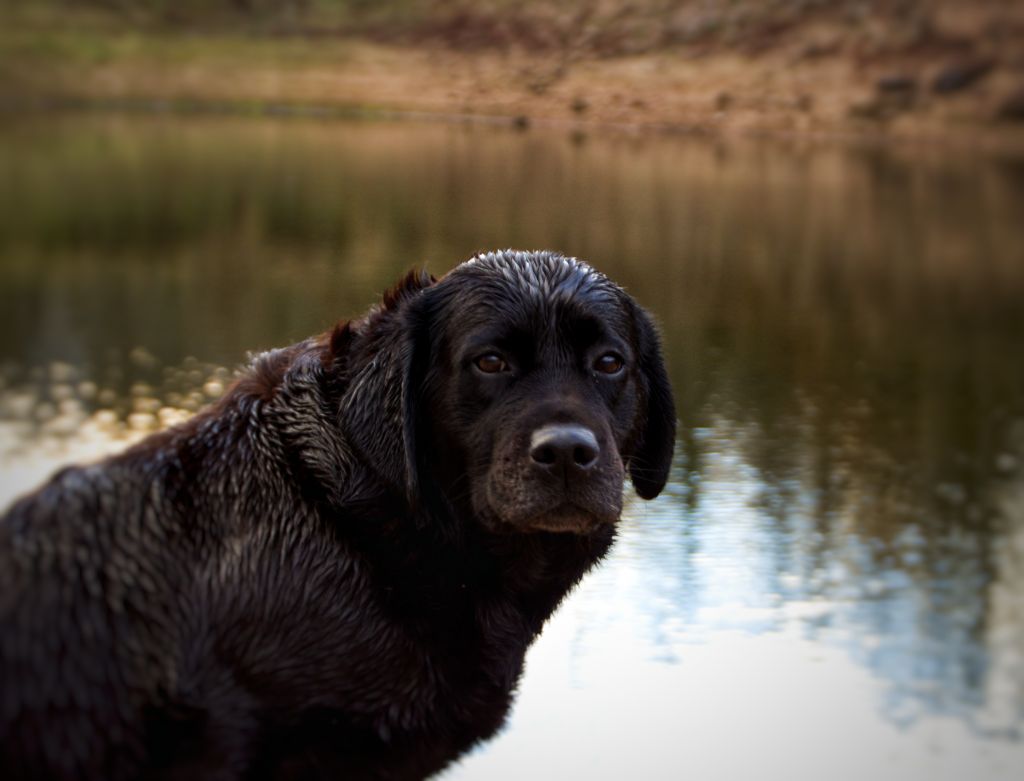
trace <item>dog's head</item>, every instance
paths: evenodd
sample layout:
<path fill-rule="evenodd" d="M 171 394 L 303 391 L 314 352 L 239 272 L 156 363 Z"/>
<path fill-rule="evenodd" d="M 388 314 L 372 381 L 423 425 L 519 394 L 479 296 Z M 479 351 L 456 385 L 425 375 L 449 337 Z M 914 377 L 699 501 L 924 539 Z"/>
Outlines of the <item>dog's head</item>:
<path fill-rule="evenodd" d="M 618 286 L 582 262 L 551 253 L 500 252 L 481 255 L 461 265 L 439 281 L 412 278 L 365 327 L 366 352 L 350 382 L 343 413 L 347 433 L 354 446 L 384 479 L 406 492 L 413 504 L 443 503 L 497 531 L 541 530 L 585 533 L 616 520 L 622 510 L 622 488 L 627 469 L 638 494 L 650 500 L 666 483 L 674 444 L 675 412 L 657 335 L 648 315 Z"/>

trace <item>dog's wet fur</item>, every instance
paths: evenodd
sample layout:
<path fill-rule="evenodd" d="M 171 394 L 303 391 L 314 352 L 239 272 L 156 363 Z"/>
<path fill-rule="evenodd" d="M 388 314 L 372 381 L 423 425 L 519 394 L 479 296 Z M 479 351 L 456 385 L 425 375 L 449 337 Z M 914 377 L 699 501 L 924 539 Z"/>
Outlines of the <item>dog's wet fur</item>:
<path fill-rule="evenodd" d="M 528 647 L 564 596 L 613 542 L 627 473 L 640 497 L 651 499 L 664 488 L 674 447 L 675 413 L 657 335 L 649 317 L 622 289 L 584 263 L 555 254 L 504 251 L 477 256 L 439 279 L 412 272 L 365 315 L 316 338 L 259 356 L 214 407 L 97 465 L 68 468 L 11 508 L 0 524 L 0 777 L 116 779 L 423 778 L 496 732 L 507 714 Z"/>

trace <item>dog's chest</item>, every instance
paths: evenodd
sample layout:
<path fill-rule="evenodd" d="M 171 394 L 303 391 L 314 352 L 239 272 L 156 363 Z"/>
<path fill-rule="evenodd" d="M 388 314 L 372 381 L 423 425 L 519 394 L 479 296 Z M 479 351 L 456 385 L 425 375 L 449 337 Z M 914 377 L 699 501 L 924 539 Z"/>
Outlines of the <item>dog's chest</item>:
<path fill-rule="evenodd" d="M 502 725 L 511 707 L 514 692 L 523 670 L 525 655 L 535 635 L 523 613 L 514 602 L 508 599 L 467 595 L 461 610 L 438 622 L 424 639 L 424 651 L 427 655 L 427 667 L 435 678 L 434 697 L 427 705 L 427 710 L 418 724 L 431 725 L 421 737 L 413 739 L 413 743 L 436 741 L 440 734 L 449 736 L 451 752 L 460 753 L 478 742 L 494 735 Z"/>

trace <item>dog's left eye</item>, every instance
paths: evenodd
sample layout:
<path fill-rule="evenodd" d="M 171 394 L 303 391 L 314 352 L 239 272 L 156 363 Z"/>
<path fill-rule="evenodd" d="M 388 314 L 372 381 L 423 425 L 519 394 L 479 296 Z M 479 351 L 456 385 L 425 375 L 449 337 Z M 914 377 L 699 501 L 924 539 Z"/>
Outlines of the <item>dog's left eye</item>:
<path fill-rule="evenodd" d="M 622 370 L 624 363 L 623 358 L 615 352 L 610 352 L 602 355 L 595 361 L 594 366 L 595 370 L 602 373 L 610 375 L 616 374 Z"/>

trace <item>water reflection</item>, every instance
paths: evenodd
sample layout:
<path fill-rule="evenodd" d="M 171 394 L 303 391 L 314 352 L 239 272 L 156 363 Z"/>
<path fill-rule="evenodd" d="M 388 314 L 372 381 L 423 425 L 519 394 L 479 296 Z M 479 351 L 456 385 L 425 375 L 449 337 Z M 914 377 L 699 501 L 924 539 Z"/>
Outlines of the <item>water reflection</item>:
<path fill-rule="evenodd" d="M 1019 161 L 924 150 L 811 148 L 622 137 L 571 139 L 560 134 L 443 126 L 211 120 L 177 122 L 80 117 L 0 127 L 0 504 L 67 459 L 94 457 L 185 416 L 220 394 L 247 351 L 294 341 L 364 307 L 400 270 L 425 260 L 436 273 L 479 249 L 498 246 L 553 247 L 587 258 L 631 289 L 662 321 L 682 423 L 678 461 L 667 493 L 654 504 L 631 503 L 614 556 L 569 600 L 531 656 L 520 704 L 508 733 L 451 775 L 494 778 L 575 761 L 595 776 L 675 777 L 681 767 L 705 776 L 846 774 L 1011 777 L 1024 760 L 1024 329 L 1024 168 Z"/>

